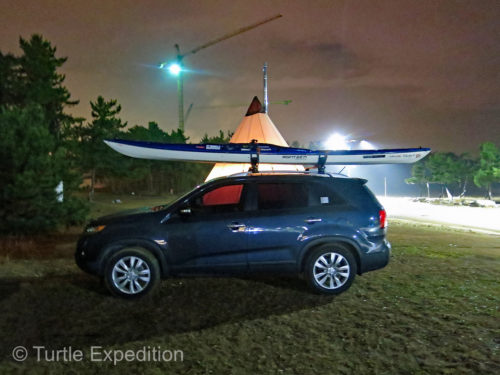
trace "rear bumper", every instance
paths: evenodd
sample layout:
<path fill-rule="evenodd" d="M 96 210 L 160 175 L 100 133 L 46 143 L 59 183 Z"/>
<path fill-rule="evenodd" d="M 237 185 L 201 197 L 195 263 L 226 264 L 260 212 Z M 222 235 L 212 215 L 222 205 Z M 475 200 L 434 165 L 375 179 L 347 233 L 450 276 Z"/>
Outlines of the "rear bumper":
<path fill-rule="evenodd" d="M 391 252 L 391 245 L 385 238 L 380 246 L 368 252 L 363 254 L 361 261 L 361 266 L 360 273 L 363 273 L 383 268 L 389 263 Z"/>

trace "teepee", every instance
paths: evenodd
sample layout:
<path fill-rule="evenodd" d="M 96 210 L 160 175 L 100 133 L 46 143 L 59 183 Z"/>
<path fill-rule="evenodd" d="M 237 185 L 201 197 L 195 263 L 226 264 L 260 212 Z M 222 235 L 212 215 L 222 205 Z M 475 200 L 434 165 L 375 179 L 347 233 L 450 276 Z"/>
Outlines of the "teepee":
<path fill-rule="evenodd" d="M 245 116 L 236 130 L 229 143 L 249 143 L 256 139 L 258 143 L 267 143 L 281 146 L 288 147 L 287 143 L 271 120 L 269 116 L 264 110 L 261 103 L 257 97 L 254 97 L 249 107 Z M 242 172 L 246 172 L 250 169 L 250 164 L 216 163 L 207 177 L 205 181 L 211 180 L 215 178 Z M 285 171 L 303 171 L 304 167 L 300 165 L 261 164 L 259 164 L 259 171 L 277 171 L 281 170 Z"/>

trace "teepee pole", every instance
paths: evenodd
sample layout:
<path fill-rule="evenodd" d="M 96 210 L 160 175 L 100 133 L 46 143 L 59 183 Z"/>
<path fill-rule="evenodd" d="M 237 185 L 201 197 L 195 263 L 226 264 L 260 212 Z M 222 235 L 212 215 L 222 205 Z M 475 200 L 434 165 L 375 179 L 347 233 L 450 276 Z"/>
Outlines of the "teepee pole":
<path fill-rule="evenodd" d="M 263 68 L 263 77 L 264 97 L 264 103 L 263 107 L 264 113 L 268 113 L 268 104 L 269 106 L 268 97 L 268 82 L 267 70 L 268 66 L 267 62 L 265 62 Z"/>

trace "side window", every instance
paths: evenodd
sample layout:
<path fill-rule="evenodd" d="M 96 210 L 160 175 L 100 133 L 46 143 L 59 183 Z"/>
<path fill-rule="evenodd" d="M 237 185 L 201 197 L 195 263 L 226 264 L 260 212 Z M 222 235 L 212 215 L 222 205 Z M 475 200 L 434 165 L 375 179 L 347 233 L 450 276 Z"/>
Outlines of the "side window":
<path fill-rule="evenodd" d="M 332 206 L 344 204 L 346 201 L 329 186 L 325 184 L 319 183 L 313 183 L 310 187 L 310 206 Z"/>
<path fill-rule="evenodd" d="M 216 188 L 196 198 L 192 205 L 196 212 L 211 213 L 234 212 L 243 210 L 243 184 L 239 184 L 235 185 L 228 185 Z"/>
<path fill-rule="evenodd" d="M 243 185 L 242 184 L 238 185 L 229 185 L 217 188 L 207 193 L 202 196 L 202 202 L 203 206 L 231 205 L 236 205 L 240 203 L 241 196 Z"/>
<path fill-rule="evenodd" d="M 257 183 L 258 199 L 258 209 L 266 210 L 267 209 L 276 209 L 295 208 L 306 207 L 308 204 L 308 194 L 306 186 L 300 183 Z"/>

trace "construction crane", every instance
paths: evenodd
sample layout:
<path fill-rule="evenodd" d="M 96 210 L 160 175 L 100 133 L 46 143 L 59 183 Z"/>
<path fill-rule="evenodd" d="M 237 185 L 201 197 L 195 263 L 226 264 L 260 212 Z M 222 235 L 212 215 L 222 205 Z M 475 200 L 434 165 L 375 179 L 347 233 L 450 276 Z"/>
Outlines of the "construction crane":
<path fill-rule="evenodd" d="M 232 104 L 220 105 L 200 106 L 196 106 L 195 110 L 204 109 L 211 109 L 226 108 L 230 108 L 243 107 L 248 106 L 248 103 L 236 103 Z M 288 105 L 293 102 L 291 101 L 293 100 L 284 100 L 280 101 L 273 101 L 269 102 L 269 104 L 278 105 Z M 190 109 L 192 109 L 193 105 L 193 103 L 191 103 Z M 186 111 L 190 113 L 190 110 Z"/>
<path fill-rule="evenodd" d="M 183 72 L 182 63 L 184 58 L 188 56 L 196 53 L 203 49 L 207 48 L 228 39 L 258 27 L 262 25 L 282 17 L 281 13 L 253 24 L 243 27 L 233 32 L 229 33 L 197 47 L 186 53 L 181 53 L 179 45 L 175 43 L 176 54 L 177 52 L 176 62 L 167 66 L 167 63 L 162 63 L 158 66 L 162 69 L 167 67 L 171 74 L 177 76 L 178 107 L 179 122 L 178 129 L 184 131 L 184 127 L 185 117 L 184 113 L 183 76 Z"/>

